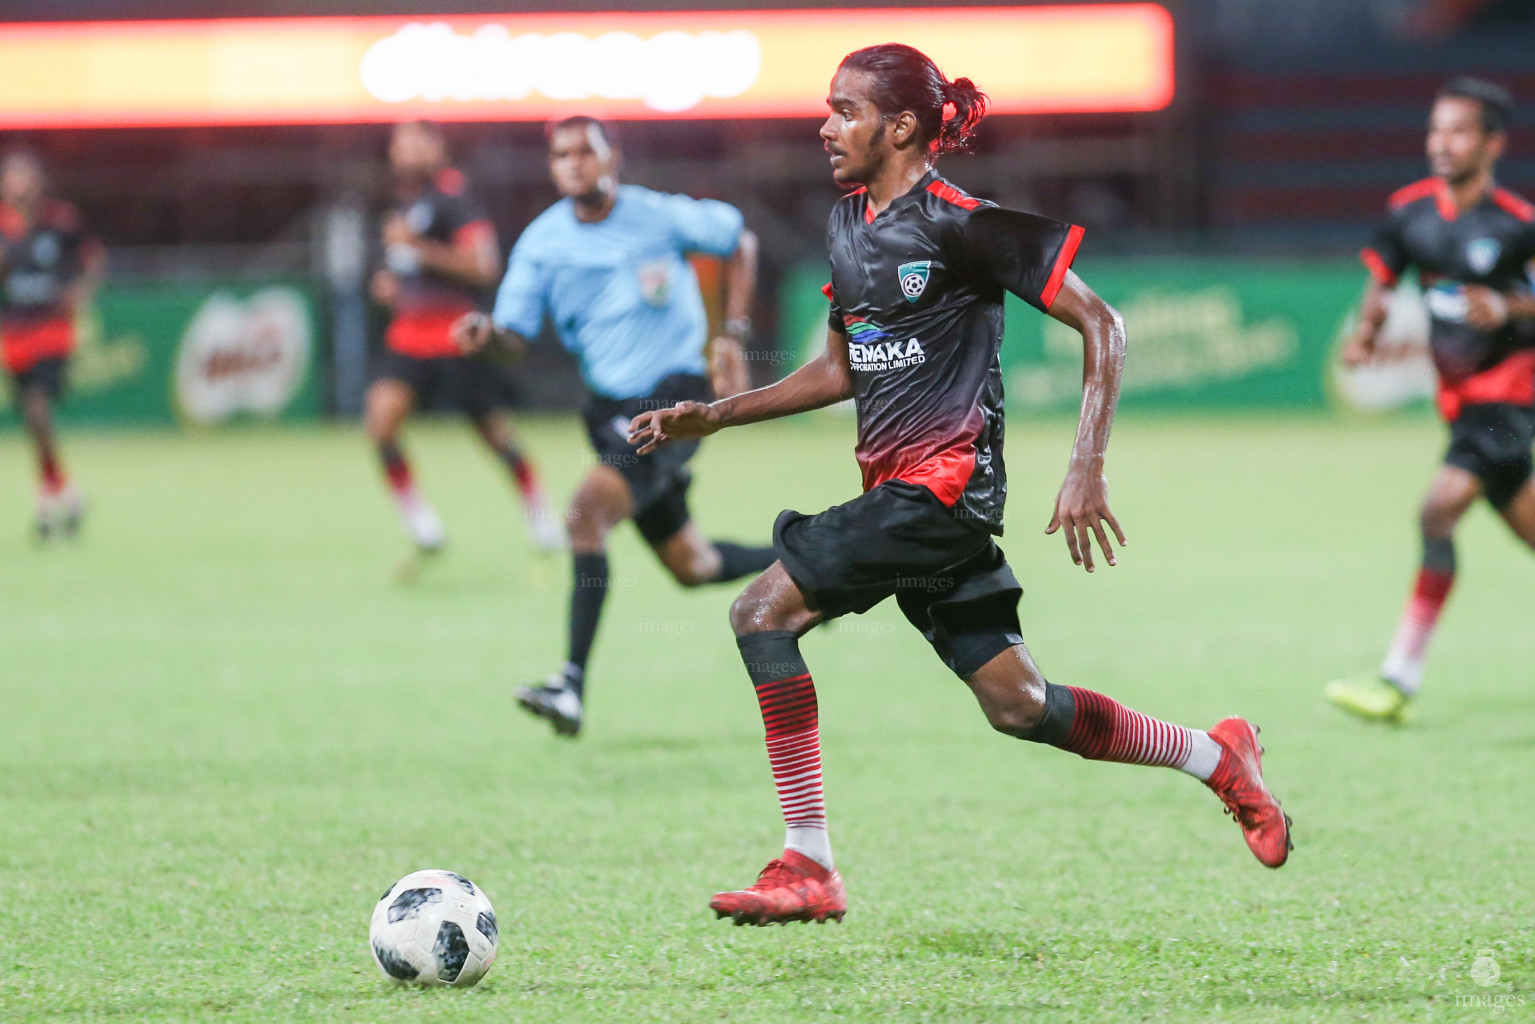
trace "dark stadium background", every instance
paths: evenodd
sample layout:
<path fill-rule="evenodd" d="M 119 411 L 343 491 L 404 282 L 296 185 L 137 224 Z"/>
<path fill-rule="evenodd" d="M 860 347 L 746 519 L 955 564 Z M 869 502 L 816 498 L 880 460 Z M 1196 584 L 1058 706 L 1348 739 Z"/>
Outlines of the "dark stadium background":
<path fill-rule="evenodd" d="M 973 192 L 1087 226 L 1084 257 L 1131 255 L 1347 256 L 1355 252 L 1391 190 L 1423 175 L 1422 128 L 1432 91 L 1449 75 L 1470 71 L 1495 77 L 1535 109 L 1535 4 L 1518 0 L 1170 0 L 1177 28 L 1177 92 L 1169 109 L 1149 114 L 992 117 L 974 155 L 947 159 L 944 171 Z M 376 204 L 384 189 L 384 125 L 38 131 L 4 134 L 41 152 L 53 168 L 60 193 L 76 201 L 110 248 L 117 280 L 310 274 L 317 268 L 316 226 L 337 202 Z M 778 290 L 786 267 L 821 260 L 825 214 L 835 195 L 812 121 L 770 119 L 625 123 L 620 128 L 628 181 L 736 201 L 763 240 L 763 280 L 756 316 L 758 349 L 795 345 L 778 331 Z M 541 125 L 529 123 L 449 124 L 456 159 L 502 231 L 503 245 L 554 198 L 543 167 Z M 242 3 L 9 0 L 0 10 L 6 21 L 316 15 L 517 13 L 541 8 L 467 3 L 439 7 L 400 0 L 246 0 Z M 532 406 L 569 405 L 579 400 L 579 385 L 562 354 L 545 350 L 518 373 L 520 401 Z M 1513 188 L 1535 189 L 1535 112 L 1517 119 L 1502 177 Z M 747 9 L 818 6 L 741 2 L 654 5 L 582 0 L 559 10 Z M 331 413 L 356 411 L 359 385 L 327 379 L 321 401 Z M 754 364 L 763 382 L 777 363 L 764 357 Z"/>

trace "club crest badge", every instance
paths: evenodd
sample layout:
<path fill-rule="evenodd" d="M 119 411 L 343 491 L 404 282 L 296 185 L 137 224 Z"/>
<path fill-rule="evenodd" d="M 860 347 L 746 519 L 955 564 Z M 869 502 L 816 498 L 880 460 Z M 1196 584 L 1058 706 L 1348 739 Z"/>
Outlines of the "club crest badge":
<path fill-rule="evenodd" d="M 901 264 L 898 269 L 898 277 L 902 293 L 908 301 L 915 302 L 923 293 L 930 277 L 931 261 L 915 261 Z"/>
<path fill-rule="evenodd" d="M 1485 275 L 1491 272 L 1496 265 L 1501 255 L 1501 245 L 1498 240 L 1491 238 L 1477 238 L 1468 243 L 1466 247 L 1466 258 L 1468 266 L 1476 275 Z"/>

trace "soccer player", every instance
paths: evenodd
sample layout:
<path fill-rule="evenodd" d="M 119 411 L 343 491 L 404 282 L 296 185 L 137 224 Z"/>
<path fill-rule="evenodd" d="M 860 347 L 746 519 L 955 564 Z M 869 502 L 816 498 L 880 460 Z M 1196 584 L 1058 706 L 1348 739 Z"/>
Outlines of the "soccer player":
<path fill-rule="evenodd" d="M 1421 686 L 1428 643 L 1456 576 L 1454 532 L 1459 520 L 1479 497 L 1485 497 L 1520 540 L 1535 548 L 1535 485 L 1532 481 L 1532 443 L 1535 439 L 1535 305 L 1530 276 L 1535 255 L 1535 206 L 1497 184 L 1493 172 L 1504 150 L 1511 103 L 1508 92 L 1489 82 L 1459 77 L 1440 89 L 1431 110 L 1426 146 L 1432 176 L 1397 191 L 1390 199 L 1388 213 L 1362 257 L 1370 273 L 1357 331 L 1341 355 L 1349 366 L 1370 360 L 1387 313 L 1388 296 L 1406 270 L 1416 266 L 1430 317 L 1430 345 L 1439 377 L 1438 406 L 1450 429 L 1450 444 L 1420 509 L 1422 564 L 1386 657 L 1375 674 L 1329 682 L 1324 691 L 1333 703 L 1364 718 L 1400 723 Z"/>
<path fill-rule="evenodd" d="M 1048 683 L 1023 643 L 1015 609 L 1022 591 L 993 537 L 1001 533 L 1006 481 L 1002 457 L 1003 399 L 1000 363 L 1004 288 L 1081 333 L 1084 345 L 1084 395 L 1076 441 L 1047 533 L 1063 531 L 1072 561 L 1094 571 L 1093 540 L 1110 566 L 1117 560 L 1103 524 L 1125 543 L 1108 503 L 1103 459 L 1119 392 L 1125 342 L 1122 320 L 1070 270 L 1082 229 L 971 197 L 934 172 L 937 155 L 963 149 L 984 112 L 985 97 L 968 78 L 948 81 L 928 57 L 908 46 L 884 43 L 846 56 L 831 83 L 828 117 L 821 131 L 836 183 L 853 190 L 835 205 L 827 228 L 831 265 L 829 333 L 825 352 L 773 386 L 710 404 L 687 402 L 637 416 L 630 429 L 640 452 L 855 397 L 863 496 L 815 515 L 783 511 L 773 528 L 777 561 L 742 593 L 731 609 L 732 626 L 765 721 L 769 756 L 787 829 L 785 848 L 747 889 L 716 894 L 710 907 L 741 925 L 842 918 L 847 902 L 825 827 L 816 690 L 799 648 L 799 637 L 823 621 L 867 610 L 890 596 L 953 672 L 968 683 L 991 725 L 1004 734 L 1074 752 L 1085 758 L 1176 768 L 1205 782 L 1238 820 L 1251 851 L 1270 868 L 1284 864 L 1290 847 L 1288 819 L 1262 780 L 1256 730 L 1242 718 L 1227 718 L 1206 732 L 1152 719 L 1091 690 Z"/>
<path fill-rule="evenodd" d="M 684 587 L 728 581 L 760 571 L 773 561 L 773 549 L 708 540 L 693 521 L 687 502 L 694 442 L 639 456 L 626 438 L 634 415 L 685 400 L 735 394 L 747 386 L 742 343 L 748 336 L 756 272 L 757 240 L 733 205 L 618 184 L 619 153 L 609 128 L 594 118 L 577 116 L 561 121 L 549 130 L 549 161 L 552 179 L 563 198 L 531 223 L 513 249 L 491 316 L 471 315 L 460 321 L 460 344 L 475 352 L 491 341 L 517 352 L 538 334 L 547 316 L 578 361 L 589 394 L 582 414 L 597 462 L 579 485 L 567 517 L 574 567 L 567 663 L 543 684 L 518 689 L 521 707 L 548 720 L 559 735 L 576 736 L 581 728 L 586 669 L 609 584 L 607 534 L 629 519 L 667 570 Z M 707 321 L 696 275 L 685 257 L 692 252 L 725 258 L 724 333 L 706 343 Z"/>
<path fill-rule="evenodd" d="M 496 282 L 500 259 L 494 226 L 466 193 L 462 174 L 448 166 L 445 141 L 438 126 L 418 120 L 394 127 L 389 153 L 396 203 L 382 222 L 385 267 L 376 272 L 371 285 L 376 300 L 393 311 L 377 373 L 366 397 L 365 426 L 377 450 L 406 532 L 420 555 L 439 552 L 446 538 L 440 517 L 415 488 L 412 472 L 398 441 L 401 426 L 414 406 L 439 398 L 457 406 L 472 422 L 478 435 L 509 471 L 523 499 L 530 536 L 539 548 L 554 549 L 564 542 L 560 525 L 545 507 L 534 468 L 515 443 L 500 403 L 500 384 L 494 367 L 482 358 L 461 354 L 452 339 L 452 326 L 460 316 L 479 307 L 482 295 Z"/>
<path fill-rule="evenodd" d="M 78 211 L 70 204 L 49 195 L 45 171 L 35 155 L 17 150 L 0 162 L 0 319 L 0 352 L 12 381 L 14 396 L 35 448 L 40 475 L 34 524 L 40 539 L 59 533 L 72 536 L 78 529 L 83 510 L 82 495 L 63 473 L 53 426 L 52 409 L 63 393 L 67 363 L 75 343 L 74 316 L 88 305 L 104 274 L 105 252 L 83 229 Z"/>

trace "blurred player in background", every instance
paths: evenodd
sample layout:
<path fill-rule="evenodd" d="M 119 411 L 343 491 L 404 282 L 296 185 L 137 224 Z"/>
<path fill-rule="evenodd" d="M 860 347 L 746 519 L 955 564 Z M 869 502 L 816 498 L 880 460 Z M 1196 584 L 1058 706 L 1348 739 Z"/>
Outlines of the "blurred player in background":
<path fill-rule="evenodd" d="M 553 549 L 564 543 L 560 526 L 543 501 L 534 467 L 515 443 L 502 404 L 502 382 L 496 368 L 481 356 L 467 356 L 454 345 L 451 326 L 459 317 L 478 308 L 500 273 L 500 255 L 494 226 L 466 194 L 463 175 L 447 166 L 447 146 L 438 126 L 424 122 L 407 122 L 394 127 L 389 153 L 396 204 L 386 213 L 382 227 L 385 266 L 373 276 L 374 299 L 392 311 L 376 376 L 366 398 L 366 427 L 377 448 L 407 534 L 421 555 L 441 549 L 446 536 L 439 516 L 419 493 L 398 439 L 401 426 L 413 408 L 436 401 L 453 404 L 471 420 L 479 436 L 509 471 L 521 495 L 531 537 L 540 548 Z"/>
<path fill-rule="evenodd" d="M 1047 534 L 1062 530 L 1073 561 L 1093 571 L 1092 538 L 1110 566 L 1116 562 L 1104 525 L 1125 543 L 1108 503 L 1104 458 L 1122 377 L 1126 338 L 1120 317 L 1071 271 L 1082 229 L 972 198 L 935 173 L 938 155 L 964 149 L 985 108 L 985 98 L 968 78 L 949 82 L 928 57 L 910 47 L 887 43 L 848 55 L 832 80 L 828 117 L 821 130 L 836 183 L 854 190 L 835 205 L 828 226 L 831 307 L 826 352 L 774 385 L 707 405 L 695 401 L 638 416 L 632 426 L 640 451 L 855 398 L 859 417 L 856 456 L 865 477 L 862 496 L 813 516 L 785 510 L 774 525 L 775 563 L 743 592 L 731 609 L 732 627 L 761 706 L 770 760 L 787 829 L 784 850 L 747 889 L 716 894 L 710 907 L 741 925 L 842 918 L 847 901 L 827 837 L 815 687 L 798 645 L 801 636 L 826 620 L 867 611 L 891 595 L 949 668 L 968 684 L 995 730 L 1092 759 L 1175 768 L 1204 782 L 1236 817 L 1251 851 L 1265 866 L 1280 867 L 1289 853 L 1289 821 L 1263 782 L 1255 728 L 1241 718 L 1227 718 L 1205 732 L 1155 720 L 1094 691 L 1048 683 L 1023 643 L 1016 607 L 1022 591 L 994 538 L 1001 534 L 1006 481 L 1002 455 L 1004 409 L 1000 363 L 1005 289 L 1082 334 L 1085 391 L 1076 441 Z"/>
<path fill-rule="evenodd" d="M 13 384 L 14 398 L 35 447 L 40 477 L 35 526 L 40 538 L 77 531 L 83 511 L 83 498 L 61 468 L 51 411 L 63 392 L 67 363 L 75 345 L 75 315 L 88 307 L 105 271 L 105 250 L 83 231 L 78 211 L 70 204 L 49 195 L 44 168 L 33 154 L 18 150 L 0 162 L 0 350 Z"/>
<path fill-rule="evenodd" d="M 567 664 L 542 685 L 519 688 L 518 701 L 526 710 L 547 719 L 558 734 L 575 736 L 581 726 L 586 668 L 609 584 L 606 536 L 628 518 L 676 581 L 687 587 L 727 581 L 762 570 L 773 561 L 772 549 L 708 540 L 693 521 L 687 502 L 694 442 L 639 456 L 628 442 L 628 423 L 638 413 L 684 400 L 733 395 L 747 386 L 742 344 L 748 336 L 756 275 L 756 240 L 733 205 L 618 184 L 619 153 L 608 127 L 592 117 L 573 117 L 550 127 L 550 171 L 562 199 L 532 222 L 514 247 L 491 317 L 476 314 L 461 321 L 461 344 L 475 352 L 492 340 L 515 351 L 540 333 L 547 316 L 566 347 L 577 357 L 589 393 L 582 415 L 597 461 L 577 490 L 567 518 L 574 568 Z M 725 259 L 724 330 L 711 341 L 696 274 L 686 257 L 693 252 Z"/>
<path fill-rule="evenodd" d="M 1535 487 L 1531 446 L 1535 439 L 1535 298 L 1530 291 L 1535 251 L 1535 206 L 1495 182 L 1495 164 L 1504 151 L 1511 104 L 1508 92 L 1490 82 L 1461 78 L 1442 87 L 1432 107 L 1426 148 L 1433 176 L 1399 190 L 1391 197 L 1387 217 L 1361 256 L 1371 273 L 1357 332 L 1343 353 L 1345 363 L 1358 366 L 1371 358 L 1387 314 L 1388 296 L 1406 270 L 1416 266 L 1431 320 L 1431 350 L 1439 376 L 1438 406 L 1450 429 L 1450 445 L 1420 510 L 1423 562 L 1385 660 L 1374 674 L 1330 682 L 1324 692 L 1336 705 L 1365 718 L 1400 722 L 1421 683 L 1428 643 L 1456 576 L 1454 531 L 1462 516 L 1479 497 L 1485 497 L 1520 539 L 1535 548 Z"/>

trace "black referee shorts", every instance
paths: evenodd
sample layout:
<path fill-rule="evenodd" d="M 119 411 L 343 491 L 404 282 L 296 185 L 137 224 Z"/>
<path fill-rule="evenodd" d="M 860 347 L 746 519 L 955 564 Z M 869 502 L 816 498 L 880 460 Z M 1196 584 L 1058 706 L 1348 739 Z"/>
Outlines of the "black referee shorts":
<path fill-rule="evenodd" d="M 415 396 L 415 403 L 418 409 L 452 409 L 472 418 L 479 419 L 505 404 L 505 386 L 497 366 L 482 356 L 413 357 L 386 348 L 378 355 L 374 378 L 399 381 L 409 387 Z"/>
<path fill-rule="evenodd" d="M 704 377 L 694 374 L 676 374 L 663 379 L 650 394 L 621 400 L 590 394 L 581 414 L 598 461 L 619 471 L 630 488 L 635 507 L 632 519 L 643 539 L 655 546 L 675 535 L 690 519 L 686 495 L 693 479 L 687 465 L 700 446 L 697 440 L 670 443 L 642 457 L 628 439 L 628 424 L 636 415 L 687 400 L 707 402 L 711 399 L 710 385 Z"/>
<path fill-rule="evenodd" d="M 1535 442 L 1535 408 L 1506 403 L 1479 403 L 1465 406 L 1451 426 L 1451 442 L 1444 458 L 1445 463 L 1468 471 L 1481 479 L 1487 500 L 1498 510 L 1505 509 L 1535 472 L 1535 458 L 1531 455 Z"/>
<path fill-rule="evenodd" d="M 774 552 L 812 606 L 830 619 L 851 613 L 862 614 L 893 594 L 907 619 L 919 630 L 950 669 L 963 680 L 1007 648 L 1023 643 L 1016 608 L 1023 591 L 990 533 L 975 522 L 958 517 L 924 486 L 889 480 L 848 502 L 811 516 L 792 511 L 781 512 L 774 526 Z"/>

